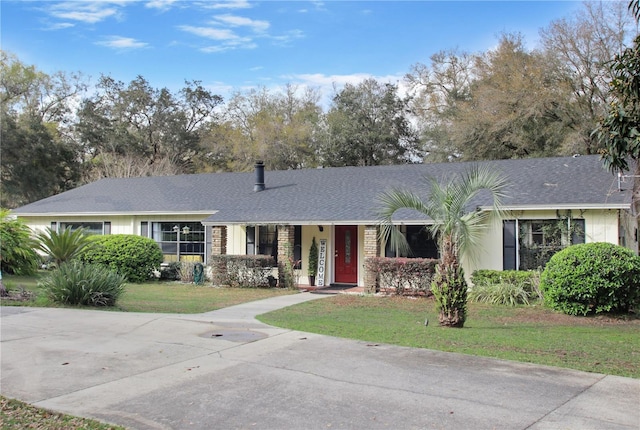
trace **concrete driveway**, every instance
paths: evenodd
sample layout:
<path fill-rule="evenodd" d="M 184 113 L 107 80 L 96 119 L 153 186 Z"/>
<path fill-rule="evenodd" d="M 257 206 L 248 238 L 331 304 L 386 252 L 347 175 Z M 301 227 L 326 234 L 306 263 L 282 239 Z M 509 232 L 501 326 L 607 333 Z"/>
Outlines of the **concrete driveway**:
<path fill-rule="evenodd" d="M 41 407 L 115 423 L 134 429 L 580 429 L 640 429 L 640 380 L 426 350 L 369 343 L 274 328 L 254 320 L 256 314 L 324 296 L 306 293 L 278 297 L 197 315 L 142 314 L 62 309 L 1 307 L 1 394 L 8 397 L 20 399 Z"/>

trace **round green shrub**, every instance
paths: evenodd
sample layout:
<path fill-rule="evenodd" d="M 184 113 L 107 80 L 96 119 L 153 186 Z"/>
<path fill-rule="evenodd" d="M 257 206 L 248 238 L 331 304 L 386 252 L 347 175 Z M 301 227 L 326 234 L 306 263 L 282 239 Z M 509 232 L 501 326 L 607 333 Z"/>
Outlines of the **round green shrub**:
<path fill-rule="evenodd" d="M 124 276 L 114 272 L 104 266 L 84 263 L 80 261 L 74 260 L 61 265 L 45 276 L 39 284 L 49 299 L 57 303 L 69 305 L 102 306 L 114 306 L 117 300 L 124 290 L 125 282 Z"/>
<path fill-rule="evenodd" d="M 640 305 L 640 257 L 635 256 L 633 252 L 623 247 L 607 243 L 591 243 L 571 246 L 557 253 L 552 257 L 542 273 L 540 287 L 544 297 L 545 305 L 571 315 L 586 315 L 590 313 L 617 312 L 628 312 Z"/>
<path fill-rule="evenodd" d="M 163 254 L 158 244 L 152 239 L 134 235 L 116 234 L 117 235 L 94 236 L 95 246 L 83 253 L 81 259 L 86 262 L 104 265 L 124 276 L 131 282 L 145 282 L 151 278 L 155 269 L 159 267 L 163 260 Z"/>

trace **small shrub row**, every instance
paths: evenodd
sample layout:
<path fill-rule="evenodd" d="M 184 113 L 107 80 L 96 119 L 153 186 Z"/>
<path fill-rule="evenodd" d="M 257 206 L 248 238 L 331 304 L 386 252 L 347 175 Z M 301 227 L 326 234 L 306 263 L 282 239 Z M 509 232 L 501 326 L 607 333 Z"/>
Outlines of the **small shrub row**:
<path fill-rule="evenodd" d="M 478 302 L 511 306 L 522 304 L 528 305 L 530 302 L 531 295 L 524 287 L 522 283 L 518 283 L 498 282 L 500 283 L 483 284 L 475 285 L 468 293 L 468 298 L 473 301 Z"/>
<path fill-rule="evenodd" d="M 224 285 L 232 287 L 240 287 L 244 288 L 259 287 L 267 287 L 274 286 L 272 273 L 276 262 L 272 256 L 260 255 L 214 255 L 209 258 L 211 269 L 213 285 Z"/>
<path fill-rule="evenodd" d="M 429 292 L 432 279 L 434 275 L 438 260 L 432 259 L 421 259 L 372 257 L 365 260 L 365 269 L 370 272 L 375 274 L 379 289 L 393 292 L 397 295 L 402 295 L 408 293 L 413 294 Z"/>
<path fill-rule="evenodd" d="M 542 299 L 542 295 L 539 287 L 540 272 L 536 271 L 525 271 L 507 270 L 503 271 L 482 269 L 473 272 L 471 279 L 473 286 L 469 292 L 469 299 L 473 301 L 514 306 L 520 304 L 528 304 L 533 300 Z"/>
<path fill-rule="evenodd" d="M 471 277 L 471 280 L 474 286 L 494 285 L 502 283 L 520 285 L 532 291 L 536 288 L 539 281 L 539 272 L 535 271 L 528 271 L 506 270 L 503 271 L 482 269 L 474 271 Z"/>
<path fill-rule="evenodd" d="M 89 264 L 74 260 L 63 264 L 46 275 L 40 282 L 40 286 L 49 299 L 57 303 L 68 305 L 103 306 L 114 306 L 117 300 L 124 291 L 125 283 L 125 277 L 101 265 Z"/>

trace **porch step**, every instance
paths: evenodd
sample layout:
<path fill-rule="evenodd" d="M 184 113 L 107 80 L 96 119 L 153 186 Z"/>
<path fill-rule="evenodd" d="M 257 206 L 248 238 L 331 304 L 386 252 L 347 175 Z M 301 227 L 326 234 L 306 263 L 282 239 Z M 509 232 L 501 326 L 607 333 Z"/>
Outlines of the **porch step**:
<path fill-rule="evenodd" d="M 337 294 L 346 290 L 357 287 L 357 284 L 333 283 L 326 287 L 318 287 L 311 292 L 315 294 Z"/>

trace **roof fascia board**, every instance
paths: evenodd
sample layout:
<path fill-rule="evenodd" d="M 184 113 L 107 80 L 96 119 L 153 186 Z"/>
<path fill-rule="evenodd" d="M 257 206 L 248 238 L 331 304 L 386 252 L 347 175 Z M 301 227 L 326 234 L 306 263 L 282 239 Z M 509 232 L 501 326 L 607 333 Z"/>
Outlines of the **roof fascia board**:
<path fill-rule="evenodd" d="M 206 226 L 235 225 L 290 225 L 313 226 L 317 225 L 328 226 L 364 225 L 377 225 L 381 223 L 377 220 L 340 221 L 328 221 L 324 220 L 306 221 L 256 221 L 252 220 L 250 221 L 235 221 L 231 222 L 221 221 L 203 221 L 202 224 Z M 432 221 L 422 220 L 405 220 L 394 222 L 394 225 L 428 225 L 432 224 Z"/>
<path fill-rule="evenodd" d="M 45 212 L 41 213 L 25 212 L 11 212 L 20 217 L 83 217 L 108 216 L 164 216 L 187 215 L 202 215 L 211 216 L 218 212 L 216 209 L 211 211 L 146 211 L 124 212 L 84 212 L 80 213 L 76 212 Z"/>
<path fill-rule="evenodd" d="M 604 203 L 606 204 L 565 204 L 543 205 L 523 205 L 503 206 L 502 211 L 517 211 L 564 210 L 607 210 L 611 209 L 615 210 L 626 209 L 630 209 L 630 204 L 624 203 L 614 203 L 610 204 Z M 491 207 L 481 206 L 478 209 L 485 211 L 490 211 Z"/>

